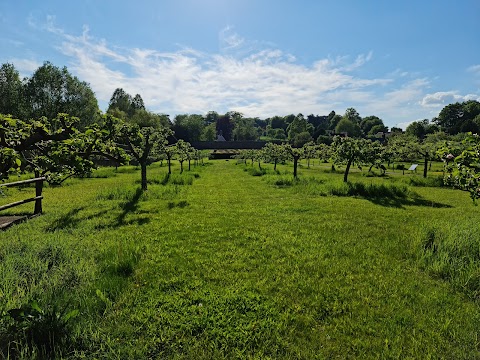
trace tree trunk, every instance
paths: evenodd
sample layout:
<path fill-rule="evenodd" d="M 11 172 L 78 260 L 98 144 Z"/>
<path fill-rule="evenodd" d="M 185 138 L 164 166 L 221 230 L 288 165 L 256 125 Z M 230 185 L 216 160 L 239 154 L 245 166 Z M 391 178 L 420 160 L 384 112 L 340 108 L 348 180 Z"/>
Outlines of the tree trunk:
<path fill-rule="evenodd" d="M 274 162 L 274 171 L 276 171 L 277 161 L 277 159 L 275 159 Z"/>
<path fill-rule="evenodd" d="M 424 168 L 423 177 L 425 178 L 427 177 L 428 165 L 428 157 L 425 157 L 424 160 Z"/>
<path fill-rule="evenodd" d="M 147 166 L 146 162 L 143 162 L 139 165 L 141 165 L 141 186 L 143 191 L 146 191 L 147 189 Z"/>
<path fill-rule="evenodd" d="M 191 169 L 191 161 L 189 158 L 188 163 L 188 171 L 192 170 Z"/>
<path fill-rule="evenodd" d="M 298 157 L 293 156 L 295 157 L 293 158 L 294 162 L 294 174 L 293 172 L 294 178 L 297 178 L 297 171 L 298 161 Z"/>
<path fill-rule="evenodd" d="M 183 161 L 180 161 L 181 170 L 180 173 L 183 173 Z"/>
<path fill-rule="evenodd" d="M 168 173 L 170 176 L 171 172 L 171 159 L 169 158 L 167 159 L 168 163 Z"/>
<path fill-rule="evenodd" d="M 349 159 L 349 160 L 346 167 L 344 175 L 344 182 L 347 182 L 348 180 L 348 176 L 351 165 L 353 161 L 353 159 Z"/>

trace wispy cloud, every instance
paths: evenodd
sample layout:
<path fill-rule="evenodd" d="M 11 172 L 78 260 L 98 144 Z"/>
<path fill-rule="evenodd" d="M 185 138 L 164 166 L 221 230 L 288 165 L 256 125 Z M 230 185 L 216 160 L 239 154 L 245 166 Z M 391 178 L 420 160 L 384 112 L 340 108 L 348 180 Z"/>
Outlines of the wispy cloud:
<path fill-rule="evenodd" d="M 461 102 L 469 100 L 475 100 L 480 101 L 480 96 L 475 94 L 459 95 L 457 91 L 449 91 L 447 92 L 438 92 L 426 95 L 421 101 L 421 105 L 425 107 L 432 107 L 434 108 L 443 107 L 449 104 L 457 102 Z"/>
<path fill-rule="evenodd" d="M 38 61 L 30 59 L 12 58 L 7 61 L 15 65 L 15 67 L 23 78 L 30 75 L 42 64 L 38 62 Z"/>
<path fill-rule="evenodd" d="M 469 67 L 467 70 L 468 71 L 473 73 L 477 75 L 480 75 L 480 64 L 476 65 L 474 65 Z"/>
<path fill-rule="evenodd" d="M 191 48 L 180 47 L 175 52 L 165 52 L 153 49 L 120 47 L 109 44 L 107 40 L 94 38 L 86 25 L 80 35 L 69 34 L 55 25 L 55 18 L 51 15 L 44 24 L 37 24 L 32 17 L 29 23 L 37 29 L 49 32 L 58 38 L 55 48 L 69 59 L 69 69 L 81 79 L 90 83 L 101 103 L 107 103 L 114 90 L 120 87 L 132 94 L 140 93 L 149 109 L 153 111 L 172 114 L 183 113 L 205 113 L 210 110 L 222 112 L 232 110 L 240 111 L 247 116 L 265 117 L 292 113 L 317 114 L 328 114 L 332 109 L 340 112 L 353 105 L 364 116 L 375 114 L 382 117 L 387 123 L 394 124 L 418 118 L 418 110 L 430 112 L 430 107 L 442 100 L 438 93 L 426 95 L 430 80 L 398 69 L 383 76 L 374 77 L 358 76 L 356 71 L 374 58 L 373 52 L 344 57 L 318 59 L 310 64 L 299 63 L 293 54 L 287 53 L 271 44 L 248 40 L 237 34 L 232 27 L 227 27 L 219 33 L 219 52 L 215 54 L 201 52 Z M 454 93 L 450 96 L 461 96 Z"/>

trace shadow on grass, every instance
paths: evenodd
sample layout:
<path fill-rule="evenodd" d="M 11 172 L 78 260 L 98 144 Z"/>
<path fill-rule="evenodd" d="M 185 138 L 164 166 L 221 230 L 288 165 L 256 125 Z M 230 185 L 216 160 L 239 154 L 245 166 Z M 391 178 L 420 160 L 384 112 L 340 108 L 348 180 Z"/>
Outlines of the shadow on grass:
<path fill-rule="evenodd" d="M 368 200 L 377 205 L 388 207 L 404 208 L 406 206 L 419 206 L 437 208 L 452 208 L 451 205 L 439 203 L 434 201 L 424 199 L 417 195 L 417 196 L 411 198 L 391 197 L 362 197 Z"/>
<path fill-rule="evenodd" d="M 171 210 L 172 209 L 176 207 L 181 208 L 183 208 L 189 205 L 189 203 L 187 201 L 183 200 L 176 203 L 174 202 L 170 202 L 167 204 L 167 208 Z"/>
<path fill-rule="evenodd" d="M 57 230 L 61 230 L 68 229 L 77 228 L 82 221 L 89 220 L 100 217 L 105 214 L 106 214 L 111 210 L 103 210 L 87 216 L 79 216 L 78 213 L 86 208 L 84 205 L 83 207 L 74 208 L 65 214 L 61 216 L 52 222 L 46 229 L 47 232 L 53 232 Z"/>
<path fill-rule="evenodd" d="M 136 192 L 134 193 L 133 197 L 126 202 L 121 204 L 120 206 L 122 210 L 121 214 L 117 217 L 116 221 L 113 225 L 113 227 L 121 226 L 126 225 L 131 223 L 129 221 L 128 224 L 125 220 L 126 216 L 130 213 L 134 213 L 137 209 L 138 211 L 139 201 L 143 193 L 143 191 L 141 188 L 137 188 Z M 147 220 L 149 219 L 145 219 L 143 220 Z"/>
<path fill-rule="evenodd" d="M 375 184 L 353 183 L 349 182 L 329 188 L 329 195 L 340 196 L 350 196 L 363 198 L 381 206 L 390 207 L 403 208 L 406 206 L 423 206 L 437 208 L 451 208 L 452 206 L 425 199 L 416 193 L 411 191 L 405 186 L 400 186 L 393 184 Z"/>
<path fill-rule="evenodd" d="M 100 230 L 135 224 L 142 225 L 151 221 L 148 217 L 143 217 L 126 221 L 127 216 L 132 213 L 137 212 L 140 199 L 143 193 L 142 189 L 138 188 L 133 195 L 126 201 L 120 204 L 121 213 L 118 215 L 112 223 L 95 226 L 95 229 Z M 114 211 L 117 209 L 107 209 L 85 216 L 78 215 L 79 213 L 88 207 L 84 206 L 82 207 L 78 207 L 71 210 L 53 221 L 46 229 L 46 231 L 51 232 L 58 230 L 77 228 L 81 222 L 97 218 Z"/>

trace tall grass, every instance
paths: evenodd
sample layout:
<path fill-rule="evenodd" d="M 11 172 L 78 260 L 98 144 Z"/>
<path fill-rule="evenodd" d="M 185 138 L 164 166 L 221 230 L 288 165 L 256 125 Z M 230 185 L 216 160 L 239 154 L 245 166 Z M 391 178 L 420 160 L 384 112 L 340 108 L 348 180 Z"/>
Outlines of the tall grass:
<path fill-rule="evenodd" d="M 480 234 L 477 219 L 466 218 L 451 222 L 446 220 L 443 222 L 437 222 L 423 226 L 417 237 L 421 265 L 427 271 L 434 276 L 445 280 L 452 284 L 455 289 L 464 293 L 471 298 L 476 300 L 480 300 Z"/>

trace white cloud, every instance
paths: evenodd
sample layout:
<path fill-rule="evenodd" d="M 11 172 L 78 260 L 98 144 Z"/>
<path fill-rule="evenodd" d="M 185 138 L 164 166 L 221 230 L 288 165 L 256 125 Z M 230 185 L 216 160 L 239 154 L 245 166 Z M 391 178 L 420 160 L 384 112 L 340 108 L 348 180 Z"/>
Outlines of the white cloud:
<path fill-rule="evenodd" d="M 467 70 L 468 71 L 473 73 L 477 75 L 480 75 L 480 64 L 476 65 L 474 65 L 469 67 Z"/>
<path fill-rule="evenodd" d="M 56 35 L 59 40 L 55 47 L 69 59 L 69 69 L 82 80 L 89 82 L 101 103 L 107 103 L 115 89 L 120 87 L 133 95 L 140 92 L 149 110 L 170 114 L 185 113 L 205 113 L 210 110 L 221 112 L 236 110 L 248 116 L 265 117 L 292 113 L 315 114 L 327 114 L 332 110 L 344 109 L 353 106 L 364 116 L 375 114 L 381 117 L 388 123 L 393 124 L 419 117 L 419 109 L 424 111 L 429 100 L 424 92 L 429 86 L 429 80 L 424 78 L 413 79 L 411 74 L 399 69 L 385 76 L 373 77 L 360 77 L 353 74 L 355 70 L 365 65 L 373 56 L 372 52 L 352 57 L 348 56 L 318 59 L 311 64 L 300 64 L 292 54 L 287 53 L 270 44 L 247 40 L 235 33 L 230 26 L 219 33 L 220 47 L 218 54 L 209 54 L 185 47 L 173 52 L 164 52 L 153 49 L 137 48 L 131 49 L 112 46 L 105 40 L 90 35 L 88 27 L 84 27 L 81 35 L 73 36 L 55 26 L 53 17 L 48 17 L 46 25 L 35 26 Z"/>
<path fill-rule="evenodd" d="M 447 105 L 452 103 L 461 102 L 469 100 L 475 100 L 480 101 L 480 96 L 475 94 L 459 95 L 457 91 L 450 91 L 446 92 L 438 92 L 424 96 L 420 104 L 425 107 L 429 107 L 434 108 L 443 107 Z"/>
<path fill-rule="evenodd" d="M 22 77 L 29 76 L 37 69 L 42 65 L 42 64 L 36 61 L 37 60 L 27 59 L 12 58 L 7 61 L 8 62 L 14 64 L 16 68 Z"/>
<path fill-rule="evenodd" d="M 140 93 L 149 107 L 155 111 L 170 113 L 220 111 L 237 110 L 248 116 L 268 116 L 300 112 L 309 113 L 322 113 L 331 111 L 336 99 L 348 99 L 349 95 L 359 98 L 371 98 L 372 94 L 362 93 L 367 88 L 389 83 L 391 79 L 363 79 L 352 76 L 343 68 L 336 67 L 334 62 L 326 59 L 320 60 L 309 66 L 295 63 L 294 57 L 277 49 L 264 49 L 242 57 L 223 54 L 203 54 L 188 48 L 170 53 L 147 49 L 123 49 L 110 47 L 105 40 L 97 40 L 89 36 L 87 29 L 78 37 L 65 34 L 50 24 L 51 32 L 61 34 L 63 40 L 58 49 L 72 60 L 70 67 L 81 79 L 90 83 L 100 100 L 108 101 L 115 88 L 120 87 L 133 94 Z M 224 34 L 223 37 L 229 49 L 245 46 L 245 41 L 238 37 Z M 346 64 L 350 68 L 356 68 L 371 58 L 371 54 L 357 56 L 353 64 Z M 115 64 L 120 64 L 129 71 L 120 71 Z M 228 27 L 224 32 L 231 31 Z M 325 103 L 324 99 L 331 99 Z"/>

